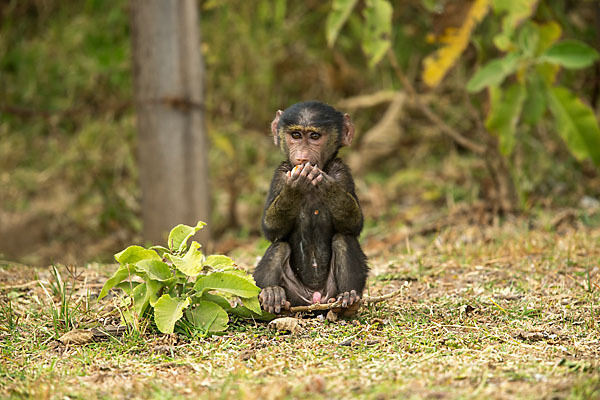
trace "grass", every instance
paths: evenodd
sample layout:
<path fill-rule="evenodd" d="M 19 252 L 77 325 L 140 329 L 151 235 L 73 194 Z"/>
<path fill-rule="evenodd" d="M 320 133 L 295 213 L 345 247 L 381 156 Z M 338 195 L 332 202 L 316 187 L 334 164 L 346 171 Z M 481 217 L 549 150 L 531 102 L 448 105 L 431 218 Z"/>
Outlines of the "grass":
<path fill-rule="evenodd" d="M 144 332 L 130 332 L 118 338 L 79 346 L 64 346 L 55 340 L 72 327 L 85 328 L 119 319 L 109 300 L 96 304 L 94 297 L 115 266 L 90 265 L 76 269 L 31 268 L 7 263 L 0 268 L 0 341 L 2 348 L 0 367 L 0 398 L 80 398 L 91 399 L 132 398 L 199 398 L 230 399 L 330 398 L 541 399 L 591 399 L 600 397 L 600 356 L 599 297 L 600 228 L 577 223 L 552 229 L 541 227 L 531 229 L 519 220 L 493 227 L 456 225 L 431 236 L 398 241 L 381 229 L 376 236 L 362 238 L 372 266 L 369 289 L 373 296 L 409 284 L 403 295 L 361 310 L 357 319 L 332 323 L 318 319 L 302 319 L 302 330 L 294 335 L 278 333 L 259 322 L 233 321 L 226 335 L 192 339 L 176 335 L 159 335 L 148 329 Z M 239 265 L 253 265 L 256 249 L 238 255 Z"/>

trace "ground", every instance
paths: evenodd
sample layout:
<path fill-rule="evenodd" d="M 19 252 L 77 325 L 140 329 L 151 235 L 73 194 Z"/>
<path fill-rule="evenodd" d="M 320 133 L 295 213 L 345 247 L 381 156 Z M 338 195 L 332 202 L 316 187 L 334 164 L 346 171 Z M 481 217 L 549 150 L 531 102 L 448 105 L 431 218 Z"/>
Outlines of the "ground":
<path fill-rule="evenodd" d="M 66 332 L 65 320 L 83 329 L 101 325 L 117 318 L 111 300 L 94 301 L 105 279 L 114 271 L 115 265 L 91 265 L 74 267 L 36 268 L 5 262 L 0 269 L 0 342 L 3 346 L 0 367 L 0 398 L 221 398 L 260 399 L 307 398 L 424 398 L 447 399 L 463 398 L 600 399 L 600 334 L 599 319 L 600 228 L 576 210 L 533 219 L 492 220 L 485 224 L 457 223 L 439 225 L 433 233 L 427 229 L 402 231 L 388 227 L 368 232 L 361 238 L 372 267 L 368 292 L 373 296 L 406 287 L 398 297 L 361 309 L 356 319 L 330 322 L 316 318 L 302 320 L 299 331 L 292 334 L 271 330 L 264 322 L 234 321 L 224 336 L 189 338 L 179 335 L 160 335 L 148 328 L 126 333 L 116 339 L 66 346 L 55 340 Z M 260 250 L 250 242 L 231 253 L 241 267 L 251 269 Z M 62 302 L 60 292 L 67 294 Z"/>

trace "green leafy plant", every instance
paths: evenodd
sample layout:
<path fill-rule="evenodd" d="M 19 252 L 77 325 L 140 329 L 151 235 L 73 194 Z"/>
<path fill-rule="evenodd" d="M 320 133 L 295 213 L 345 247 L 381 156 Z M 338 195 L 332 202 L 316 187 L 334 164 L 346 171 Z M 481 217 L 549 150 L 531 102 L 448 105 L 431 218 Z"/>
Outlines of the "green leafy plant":
<path fill-rule="evenodd" d="M 494 42 L 499 49 L 506 51 L 506 55 L 488 62 L 477 71 L 467 84 L 467 91 L 474 92 L 487 88 L 490 96 L 490 108 L 486 120 L 486 128 L 492 133 L 498 136 L 502 153 L 506 156 L 510 155 L 514 147 L 516 130 L 520 122 L 530 125 L 538 124 L 547 108 L 554 118 L 557 130 L 572 154 L 579 160 L 590 158 L 596 165 L 600 165 L 600 129 L 593 110 L 585 104 L 567 88 L 556 84 L 556 75 L 560 68 L 579 69 L 591 66 L 600 56 L 595 50 L 583 43 L 575 40 L 565 40 L 558 42 L 562 30 L 556 22 L 537 23 L 532 21 L 526 21 L 514 32 L 499 34 Z M 505 83 L 509 77 L 514 77 L 509 83 Z"/>
<path fill-rule="evenodd" d="M 543 121 L 547 110 L 552 115 L 554 127 L 572 155 L 579 160 L 589 159 L 600 167 L 600 129 L 594 110 L 558 81 L 558 73 L 562 68 L 574 70 L 590 67 L 600 58 L 598 52 L 584 43 L 573 39 L 560 40 L 563 29 L 552 11 L 551 2 L 540 0 L 482 0 L 447 2 L 432 0 L 423 0 L 422 4 L 428 9 L 435 10 L 439 21 L 441 14 L 448 23 L 443 31 L 427 35 L 439 45 L 437 49 L 423 60 L 422 81 L 431 88 L 438 86 L 451 68 L 463 62 L 462 55 L 472 41 L 483 57 L 500 52 L 500 56 L 483 63 L 466 83 L 466 92 L 475 93 L 487 89 L 490 108 L 481 111 L 485 116 L 484 129 L 477 129 L 484 134 L 472 140 L 447 124 L 427 105 L 418 103 L 425 115 L 443 131 L 451 136 L 463 146 L 486 158 L 486 163 L 495 183 L 495 194 L 498 210 L 511 212 L 519 208 L 514 173 L 510 171 L 511 155 L 519 138 L 519 132 L 526 133 Z M 388 0 L 372 0 L 364 2 L 362 47 L 371 67 L 380 62 L 384 53 L 390 49 L 390 38 L 396 37 L 393 8 Z M 325 29 L 328 43 L 333 46 L 343 27 L 348 21 L 358 2 L 350 0 L 333 0 Z M 417 98 L 417 92 L 397 66 L 397 73 L 408 93 Z M 484 34 L 476 32 L 478 25 L 485 25 Z"/>
<path fill-rule="evenodd" d="M 201 245 L 195 241 L 188 245 L 188 240 L 207 224 L 201 221 L 194 227 L 181 224 L 172 229 L 168 237 L 168 247 L 154 246 L 149 248 L 133 245 L 116 254 L 115 259 L 121 264 L 118 269 L 102 288 L 99 299 L 104 298 L 113 287 L 123 290 L 127 296 L 123 298 L 124 311 L 123 316 L 127 322 L 132 323 L 137 319 L 152 315 L 157 328 L 164 333 L 172 333 L 179 323 L 183 327 L 190 327 L 204 334 L 227 330 L 229 319 L 228 313 L 245 318 L 259 318 L 268 319 L 270 315 L 262 312 L 258 299 L 260 289 L 256 286 L 253 278 L 244 271 L 237 269 L 232 259 L 223 255 L 213 255 L 206 257 L 200 250 Z M 132 280 L 134 276 L 141 279 Z"/>
<path fill-rule="evenodd" d="M 364 5 L 363 12 L 364 22 L 361 46 L 365 55 L 369 61 L 369 66 L 372 67 L 379 63 L 390 47 L 391 43 L 392 20 L 393 8 L 389 1 L 385 0 L 367 0 Z M 333 0 L 331 12 L 328 15 L 325 29 L 329 47 L 333 47 L 342 28 L 347 21 L 358 2 L 357 0 Z"/>
<path fill-rule="evenodd" d="M 570 151 L 579 160 L 590 158 L 596 165 L 600 165 L 600 129 L 593 111 L 565 87 L 557 85 L 556 79 L 559 68 L 580 69 L 591 66 L 599 57 L 597 51 L 580 41 L 570 39 L 559 41 L 563 30 L 556 21 L 534 22 L 533 18 L 538 7 L 543 7 L 545 2 L 534 0 L 479 0 L 473 7 L 478 5 L 484 16 L 488 9 L 493 10 L 500 23 L 500 31 L 493 36 L 493 45 L 505 54 L 488 62 L 478 69 L 467 84 L 466 90 L 473 93 L 488 89 L 490 104 L 485 123 L 487 130 L 498 138 L 501 153 L 508 157 L 513 151 L 516 139 L 516 133 L 520 124 L 535 125 L 540 121 L 547 108 L 554 117 L 556 129 Z M 441 66 L 439 56 L 435 68 L 443 70 L 442 76 L 458 59 Z"/>

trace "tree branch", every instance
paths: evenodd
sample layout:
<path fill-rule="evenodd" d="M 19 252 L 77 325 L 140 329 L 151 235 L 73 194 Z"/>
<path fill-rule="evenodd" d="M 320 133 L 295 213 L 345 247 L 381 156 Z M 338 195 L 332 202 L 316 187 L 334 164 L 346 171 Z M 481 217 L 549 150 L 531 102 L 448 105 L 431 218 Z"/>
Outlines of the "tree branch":
<path fill-rule="evenodd" d="M 343 301 L 339 300 L 332 303 L 324 303 L 326 304 L 317 303 L 307 306 L 298 306 L 290 307 L 289 311 L 292 313 L 301 312 L 321 311 L 328 310 L 341 307 L 342 302 Z M 387 294 L 379 296 L 366 296 L 359 300 L 360 305 L 367 304 L 372 304 L 387 300 L 391 298 L 401 294 L 404 289 L 408 286 L 406 282 L 401 288 Z"/>
<path fill-rule="evenodd" d="M 403 73 L 398 64 L 393 52 L 390 48 L 388 51 L 388 57 L 393 68 L 396 74 L 401 81 L 405 89 L 414 102 L 419 108 L 423 114 L 443 132 L 449 136 L 462 146 L 477 154 L 482 155 L 486 154 L 486 147 L 467 138 L 455 129 L 443 121 L 438 115 L 433 112 L 429 106 L 421 101 L 416 91 L 410 82 Z"/>

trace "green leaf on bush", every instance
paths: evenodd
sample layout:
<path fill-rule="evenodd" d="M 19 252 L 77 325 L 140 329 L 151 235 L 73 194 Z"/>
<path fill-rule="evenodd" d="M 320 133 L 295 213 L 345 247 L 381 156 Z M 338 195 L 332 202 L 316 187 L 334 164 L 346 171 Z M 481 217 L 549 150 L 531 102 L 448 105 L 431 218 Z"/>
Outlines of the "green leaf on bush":
<path fill-rule="evenodd" d="M 194 288 L 201 295 L 207 290 L 216 290 L 238 296 L 242 298 L 247 298 L 258 295 L 260 293 L 260 289 L 254 284 L 250 282 L 245 278 L 238 275 L 227 272 L 216 272 L 200 278 L 195 283 Z"/>
<path fill-rule="evenodd" d="M 245 307 L 259 315 L 262 313 L 262 309 L 258 299 L 258 297 L 254 296 L 253 297 L 245 298 L 241 298 L 242 302 Z"/>
<path fill-rule="evenodd" d="M 239 305 L 227 311 L 239 317 L 247 319 L 261 319 L 262 321 L 262 314 L 260 313 L 258 314 L 252 311 L 244 306 L 239 306 Z M 273 318 L 268 318 L 268 320 L 272 319 L 276 316 L 273 313 Z"/>
<path fill-rule="evenodd" d="M 584 43 L 574 40 L 566 40 L 553 45 L 540 56 L 540 60 L 560 65 L 566 68 L 573 69 L 578 69 L 587 67 L 593 64 L 599 57 L 598 52 Z"/>
<path fill-rule="evenodd" d="M 139 282 L 126 281 L 118 284 L 113 287 L 115 289 L 119 289 L 121 290 L 128 295 L 132 295 L 134 289 L 142 283 Z"/>
<path fill-rule="evenodd" d="M 526 90 L 523 85 L 516 83 L 510 86 L 504 93 L 500 88 L 494 86 L 490 87 L 490 110 L 485 124 L 487 129 L 499 138 L 500 151 L 506 156 L 511 155 L 515 142 L 515 131 L 526 95 Z"/>
<path fill-rule="evenodd" d="M 199 221 L 195 227 L 188 226 L 182 224 L 178 225 L 170 231 L 168 238 L 168 246 L 170 250 L 174 253 L 181 253 L 186 249 L 187 240 L 206 225 L 206 223 Z"/>
<path fill-rule="evenodd" d="M 159 298 L 154 307 L 154 320 L 159 330 L 163 333 L 173 333 L 175 324 L 183 315 L 183 310 L 189 306 L 190 302 L 190 298 L 182 299 L 177 297 L 173 298 L 168 294 L 164 294 Z"/>
<path fill-rule="evenodd" d="M 253 277 L 246 272 L 235 268 L 235 262 L 225 255 L 212 255 L 206 259 L 200 250 L 200 244 L 194 240 L 188 247 L 187 241 L 206 224 L 200 221 L 195 227 L 179 225 L 169 233 L 169 247 L 155 246 L 148 249 L 138 246 L 130 246 L 114 256 L 122 264 L 102 288 L 100 298 L 104 297 L 114 286 L 121 289 L 128 295 L 122 297 L 122 316 L 127 323 L 139 328 L 139 318 L 149 317 L 149 306 L 153 307 L 154 320 L 159 330 L 164 333 L 173 333 L 176 324 L 184 315 L 184 310 L 189 307 L 186 318 L 197 327 L 207 332 L 214 332 L 226 330 L 228 322 L 227 312 L 233 312 L 229 299 L 235 298 L 237 305 L 237 314 L 250 318 L 265 319 L 257 299 L 260 290 L 255 284 Z M 133 274 L 143 279 L 142 283 L 128 280 Z M 206 273 L 191 283 L 190 277 L 197 276 L 201 273 Z M 210 266 L 211 270 L 207 271 L 204 266 Z"/>
<path fill-rule="evenodd" d="M 150 250 L 152 250 L 156 251 L 161 258 L 161 260 L 164 255 L 169 253 L 169 249 L 163 246 L 156 245 L 150 247 Z"/>
<path fill-rule="evenodd" d="M 553 84 L 556 80 L 557 74 L 561 68 L 560 66 L 556 64 L 546 63 L 542 63 L 535 66 L 535 70 L 537 75 L 542 78 L 543 82 L 549 85 Z"/>
<path fill-rule="evenodd" d="M 530 57 L 534 56 L 537 50 L 539 42 L 539 28 L 533 23 L 529 21 L 523 25 L 519 32 L 518 37 L 518 44 L 520 49 L 526 56 Z"/>
<path fill-rule="evenodd" d="M 203 253 L 198 249 L 202 246 L 197 242 L 193 241 L 188 250 L 186 254 L 182 257 L 171 255 L 166 255 L 173 263 L 177 269 L 188 276 L 196 276 L 202 271 L 203 265 Z"/>
<path fill-rule="evenodd" d="M 391 43 L 392 19 L 393 9 L 388 0 L 367 0 L 365 6 L 363 13 L 365 20 L 362 39 L 362 48 L 369 61 L 369 66 L 374 67 L 382 58 L 390 47 Z"/>
<path fill-rule="evenodd" d="M 548 89 L 548 102 L 549 108 L 556 120 L 558 132 L 564 140 L 572 154 L 578 159 L 581 160 L 589 157 L 596 165 L 600 165 L 600 129 L 595 115 L 592 109 L 591 109 L 564 87 L 552 87 Z"/>
<path fill-rule="evenodd" d="M 149 279 L 165 282 L 173 278 L 173 275 L 168 265 L 160 260 L 143 260 L 136 263 L 136 269 L 138 273 L 143 274 Z"/>
<path fill-rule="evenodd" d="M 560 25 L 554 21 L 552 21 L 542 24 L 537 24 L 533 23 L 534 26 L 537 26 L 539 35 L 538 45 L 536 50 L 536 54 L 540 54 L 546 50 L 552 45 L 561 37 L 562 29 Z"/>
<path fill-rule="evenodd" d="M 209 301 L 213 302 L 217 304 L 227 311 L 229 311 L 232 309 L 231 305 L 228 300 L 224 297 L 220 295 L 213 294 L 208 292 L 204 292 L 201 297 L 196 297 L 194 298 L 198 301 Z"/>
<path fill-rule="evenodd" d="M 488 86 L 499 86 L 507 76 L 515 72 L 518 66 L 520 59 L 520 55 L 517 53 L 510 53 L 502 58 L 493 60 L 488 63 L 479 69 L 469 81 L 466 88 L 470 92 L 477 92 Z"/>
<path fill-rule="evenodd" d="M 211 267 L 215 269 L 226 269 L 235 265 L 234 261 L 230 258 L 224 255 L 212 255 L 207 257 L 203 264 Z"/>
<path fill-rule="evenodd" d="M 502 32 L 494 37 L 493 41 L 498 48 L 503 51 L 509 50 L 511 42 L 510 41 L 513 35 L 515 28 L 530 16 L 535 11 L 538 1 L 539 0 L 494 0 L 492 3 L 496 14 L 500 14 L 505 13 L 502 19 Z"/>
<path fill-rule="evenodd" d="M 252 275 L 247 273 L 246 271 L 241 270 L 231 268 L 233 269 L 227 269 L 222 272 L 226 272 L 229 274 L 236 275 L 244 279 L 253 285 L 257 285 Z"/>
<path fill-rule="evenodd" d="M 156 302 L 156 295 L 163 286 L 163 284 L 158 281 L 150 280 L 137 286 L 133 291 L 133 297 L 134 309 L 138 316 L 142 316 L 146 308 L 153 298 L 152 304 Z"/>
<path fill-rule="evenodd" d="M 241 298 L 243 305 L 236 305 L 234 308 L 225 297 L 207 292 L 204 292 L 198 301 L 210 301 L 216 303 L 229 313 L 233 313 L 243 318 L 249 318 L 262 319 L 263 310 L 262 310 L 259 302 L 257 296 L 255 296 L 248 298 Z M 267 320 L 273 319 L 274 315 L 270 314 L 266 316 Z"/>
<path fill-rule="evenodd" d="M 252 319 L 264 321 L 268 321 L 272 320 L 278 316 L 274 315 L 263 310 L 258 314 L 252 311 L 244 306 L 238 306 L 230 309 L 229 312 L 239 317 L 247 319 Z"/>
<path fill-rule="evenodd" d="M 522 119 L 523 117 L 524 122 L 532 126 L 537 124 L 545 112 L 547 103 L 545 87 L 541 77 L 536 74 L 531 74 L 527 86 L 527 97 L 523 106 Z"/>
<path fill-rule="evenodd" d="M 116 285 L 120 283 L 126 279 L 131 276 L 132 273 L 130 265 L 126 264 L 127 265 L 121 265 L 118 269 L 106 282 L 103 286 L 99 295 L 97 300 L 99 300 L 106 296 L 110 290 Z"/>
<path fill-rule="evenodd" d="M 227 327 L 229 320 L 229 318 L 226 311 L 217 304 L 209 301 L 199 301 L 192 309 L 186 310 L 186 317 L 196 328 L 205 332 L 217 332 L 224 331 Z"/>
<path fill-rule="evenodd" d="M 140 246 L 134 245 L 128 247 L 124 250 L 116 254 L 115 255 L 115 259 L 121 264 L 126 264 L 128 263 L 133 264 L 139 261 L 144 260 L 160 260 L 160 257 L 155 251 L 146 249 Z"/>
<path fill-rule="evenodd" d="M 327 43 L 329 47 L 333 47 L 341 29 L 346 22 L 357 2 L 357 0 L 333 0 L 331 10 L 327 17 L 325 30 L 326 32 Z"/>

